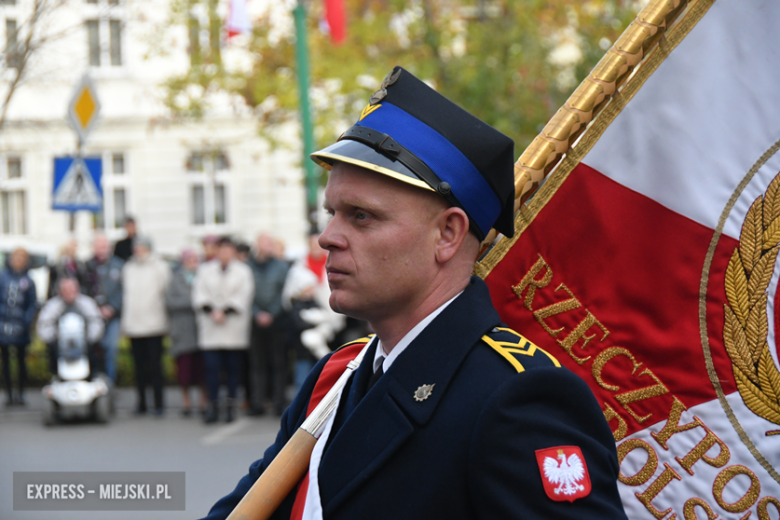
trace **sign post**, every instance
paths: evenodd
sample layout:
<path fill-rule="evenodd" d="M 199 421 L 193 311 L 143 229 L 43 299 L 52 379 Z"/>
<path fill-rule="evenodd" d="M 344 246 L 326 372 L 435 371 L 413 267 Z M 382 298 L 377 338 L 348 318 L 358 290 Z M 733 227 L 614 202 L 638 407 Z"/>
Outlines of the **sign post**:
<path fill-rule="evenodd" d="M 68 107 L 69 119 L 77 135 L 77 152 L 75 157 L 57 157 L 54 162 L 54 174 L 52 208 L 69 211 L 70 215 L 69 224 L 70 232 L 75 230 L 75 212 L 79 210 L 99 211 L 102 206 L 102 190 L 101 186 L 102 164 L 100 157 L 82 158 L 82 149 L 98 118 L 100 106 L 95 87 L 89 76 L 85 74 L 77 86 Z"/>

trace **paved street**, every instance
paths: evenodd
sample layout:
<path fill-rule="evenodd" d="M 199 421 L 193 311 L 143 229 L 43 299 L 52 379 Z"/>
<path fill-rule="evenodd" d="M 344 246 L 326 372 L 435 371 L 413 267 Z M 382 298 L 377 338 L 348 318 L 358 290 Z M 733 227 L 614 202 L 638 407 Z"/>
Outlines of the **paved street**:
<path fill-rule="evenodd" d="M 43 427 L 40 413 L 42 398 L 38 391 L 29 391 L 27 408 L 0 409 L 0 520 L 95 520 L 102 519 L 132 520 L 136 519 L 173 520 L 198 518 L 204 515 L 214 501 L 231 490 L 251 462 L 260 457 L 266 446 L 274 440 L 279 420 L 275 417 L 251 418 L 242 416 L 235 423 L 206 426 L 196 417 L 184 418 L 179 414 L 180 395 L 174 387 L 166 391 L 167 414 L 163 417 L 134 417 L 131 413 L 135 397 L 131 390 L 121 389 L 117 401 L 117 414 L 108 425 L 84 423 Z M 12 486 L 14 471 L 184 471 L 186 475 L 186 511 L 170 512 L 27 512 L 13 511 Z"/>

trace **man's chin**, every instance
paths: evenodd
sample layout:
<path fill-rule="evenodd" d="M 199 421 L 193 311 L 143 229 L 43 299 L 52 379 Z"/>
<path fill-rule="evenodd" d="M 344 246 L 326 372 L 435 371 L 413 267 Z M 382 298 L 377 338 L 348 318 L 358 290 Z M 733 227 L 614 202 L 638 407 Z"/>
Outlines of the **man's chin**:
<path fill-rule="evenodd" d="M 329 304 L 332 310 L 338 313 L 357 319 L 363 319 L 359 306 L 351 305 L 347 294 L 342 290 L 332 290 L 329 300 Z"/>
<path fill-rule="evenodd" d="M 332 310 L 338 313 L 346 314 L 342 295 L 340 294 L 342 291 L 332 289 L 329 299 L 329 304 Z"/>

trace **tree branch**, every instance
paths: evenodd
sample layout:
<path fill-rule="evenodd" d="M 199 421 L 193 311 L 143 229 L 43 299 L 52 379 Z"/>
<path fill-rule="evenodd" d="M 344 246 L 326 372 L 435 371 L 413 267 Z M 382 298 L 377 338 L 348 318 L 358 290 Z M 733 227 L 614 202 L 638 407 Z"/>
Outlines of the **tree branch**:
<path fill-rule="evenodd" d="M 34 0 L 31 14 L 22 27 L 26 27 L 27 32 L 23 45 L 17 45 L 14 54 L 15 74 L 9 85 L 0 110 L 0 133 L 4 128 L 10 103 L 17 89 L 22 82 L 30 59 L 35 53 L 47 43 L 65 36 L 72 28 L 67 29 L 35 39 L 35 34 L 45 16 L 50 15 L 65 4 L 66 0 L 58 0 L 50 4 L 47 0 Z M 10 50 L 6 49 L 6 61 Z"/>

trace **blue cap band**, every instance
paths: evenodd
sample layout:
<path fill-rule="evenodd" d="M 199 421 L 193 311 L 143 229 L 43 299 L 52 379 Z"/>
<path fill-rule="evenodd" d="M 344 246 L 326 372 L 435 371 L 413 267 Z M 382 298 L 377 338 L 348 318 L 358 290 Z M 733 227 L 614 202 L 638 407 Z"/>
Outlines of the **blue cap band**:
<path fill-rule="evenodd" d="M 376 130 L 390 136 L 425 163 L 441 180 L 449 183 L 453 194 L 480 229 L 484 236 L 492 228 L 501 211 L 502 205 L 498 197 L 483 176 L 461 151 L 437 131 L 391 103 L 384 102 L 355 124 Z"/>

